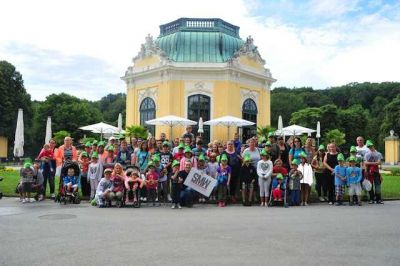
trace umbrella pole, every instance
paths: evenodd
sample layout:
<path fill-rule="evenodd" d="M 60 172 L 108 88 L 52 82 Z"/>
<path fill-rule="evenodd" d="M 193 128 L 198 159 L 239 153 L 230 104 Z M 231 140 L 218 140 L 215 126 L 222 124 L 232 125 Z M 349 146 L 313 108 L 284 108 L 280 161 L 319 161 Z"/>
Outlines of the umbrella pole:
<path fill-rule="evenodd" d="M 228 130 L 227 131 L 228 136 L 227 137 L 227 141 L 229 141 L 230 131 L 230 126 L 227 126 Z"/>
<path fill-rule="evenodd" d="M 173 143 L 172 130 L 172 125 L 170 125 L 170 135 L 169 133 L 170 142 Z"/>

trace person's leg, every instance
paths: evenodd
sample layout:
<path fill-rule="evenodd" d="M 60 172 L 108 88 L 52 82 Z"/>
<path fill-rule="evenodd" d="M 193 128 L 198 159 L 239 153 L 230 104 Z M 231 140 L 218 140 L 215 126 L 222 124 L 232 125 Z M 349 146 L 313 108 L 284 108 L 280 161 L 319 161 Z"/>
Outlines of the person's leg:
<path fill-rule="evenodd" d="M 322 186 L 322 173 L 315 173 L 316 182 L 315 187 L 318 197 L 320 200 L 321 201 L 322 192 L 321 194 Z"/>
<path fill-rule="evenodd" d="M 376 199 L 376 203 L 380 204 L 383 203 L 381 195 L 381 182 L 379 173 L 375 173 L 374 176 L 375 195 Z"/>
<path fill-rule="evenodd" d="M 43 182 L 44 192 L 43 194 L 45 197 L 46 193 L 47 187 L 47 183 L 48 181 L 50 185 L 50 171 L 49 171 L 46 169 L 44 169 L 42 173 L 43 175 Z"/>
<path fill-rule="evenodd" d="M 254 190 L 254 185 L 255 184 L 251 183 L 249 185 L 248 183 L 249 191 L 249 197 L 248 201 L 251 206 L 252 203 L 253 196 Z"/>
<path fill-rule="evenodd" d="M 304 201 L 305 187 L 303 183 L 302 182 L 301 187 L 300 195 L 301 199 L 301 205 L 305 204 L 304 203 Z"/>
<path fill-rule="evenodd" d="M 261 200 L 260 206 L 265 206 L 265 192 L 264 179 L 261 177 L 259 177 L 259 185 L 260 202 Z"/>
<path fill-rule="evenodd" d="M 95 192 L 97 188 L 96 185 L 96 180 L 94 179 L 90 179 L 90 200 L 93 200 L 95 195 Z"/>
<path fill-rule="evenodd" d="M 325 173 L 324 172 L 321 176 L 321 183 L 322 191 L 324 199 L 325 201 L 327 198 L 328 193 L 327 186 L 327 182 L 329 175 L 328 175 Z"/>
<path fill-rule="evenodd" d="M 242 182 L 241 187 L 242 199 L 242 203 L 245 204 L 246 204 L 246 183 L 244 182 Z"/>
<path fill-rule="evenodd" d="M 330 203 L 333 203 L 335 200 L 335 192 L 334 177 L 332 175 L 328 174 L 327 175 L 327 181 L 328 195 L 328 199 Z"/>
<path fill-rule="evenodd" d="M 268 205 L 270 193 L 270 189 L 272 180 L 271 176 L 270 178 L 266 179 L 265 184 L 265 191 L 266 195 L 265 202 L 266 200 L 266 205 Z"/>
<path fill-rule="evenodd" d="M 307 206 L 308 202 L 309 196 L 311 188 L 310 185 L 306 184 L 305 185 L 305 191 L 306 189 L 304 197 L 304 202 Z"/>

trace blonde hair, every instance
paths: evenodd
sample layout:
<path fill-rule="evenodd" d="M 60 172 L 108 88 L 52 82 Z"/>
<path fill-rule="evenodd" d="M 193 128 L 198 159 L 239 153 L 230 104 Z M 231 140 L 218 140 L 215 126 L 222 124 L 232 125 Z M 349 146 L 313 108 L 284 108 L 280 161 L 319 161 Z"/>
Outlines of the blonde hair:
<path fill-rule="evenodd" d="M 123 176 L 125 176 L 125 171 L 124 173 L 123 168 L 121 164 L 120 163 L 116 163 L 114 166 L 113 170 L 111 175 L 114 176 L 117 174 L 115 170 L 116 170 L 117 167 L 120 167 L 121 171 L 122 172 L 118 173 L 118 175 Z"/>

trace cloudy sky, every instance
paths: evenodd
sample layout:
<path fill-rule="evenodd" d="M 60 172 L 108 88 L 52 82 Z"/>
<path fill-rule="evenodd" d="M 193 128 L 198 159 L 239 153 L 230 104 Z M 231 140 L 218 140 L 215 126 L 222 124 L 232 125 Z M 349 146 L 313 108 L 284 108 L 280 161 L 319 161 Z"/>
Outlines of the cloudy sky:
<path fill-rule="evenodd" d="M 244 40 L 248 35 L 253 35 L 254 40 L 273 75 L 279 81 L 273 85 L 290 87 L 311 86 L 318 89 L 355 82 L 369 81 L 373 82 L 392 81 L 400 81 L 399 71 L 400 57 L 400 1 L 394 0 L 253 0 L 249 1 L 231 0 L 223 1 L 207 0 L 185 1 L 171 0 L 167 1 L 95 0 L 78 1 L 26 0 L 6 0 L 1 3 L 0 16 L 0 60 L 6 60 L 15 65 L 18 71 L 22 73 L 27 91 L 31 94 L 33 99 L 42 100 L 49 94 L 65 92 L 92 100 L 96 100 L 110 93 L 125 92 L 125 85 L 120 79 L 136 54 L 148 33 L 156 37 L 160 34 L 158 26 L 181 17 L 218 17 L 241 27 L 240 34 Z"/>

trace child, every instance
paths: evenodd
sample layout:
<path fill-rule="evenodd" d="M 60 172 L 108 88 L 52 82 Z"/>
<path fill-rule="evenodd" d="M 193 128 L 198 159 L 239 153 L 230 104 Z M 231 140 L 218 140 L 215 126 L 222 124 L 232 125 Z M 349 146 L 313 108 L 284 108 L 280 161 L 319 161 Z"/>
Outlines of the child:
<path fill-rule="evenodd" d="M 298 165 L 298 169 L 302 174 L 303 178 L 301 181 L 301 205 L 304 206 L 308 206 L 308 199 L 310 194 L 311 188 L 311 186 L 313 182 L 313 171 L 311 166 L 308 162 L 308 156 L 303 150 L 300 154 L 301 162 L 299 166 Z"/>
<path fill-rule="evenodd" d="M 180 142 L 178 148 L 177 152 L 172 156 L 174 156 L 174 160 L 177 160 L 178 162 L 182 161 L 180 160 L 185 157 L 184 148 L 185 150 L 185 146 L 182 141 L 181 144 Z"/>
<path fill-rule="evenodd" d="M 104 170 L 104 178 L 101 179 L 97 187 L 96 192 L 96 197 L 99 208 L 101 208 L 105 207 L 105 202 L 110 201 L 111 199 L 111 194 L 113 190 L 113 184 L 111 180 L 111 176 L 112 170 L 108 168 Z"/>
<path fill-rule="evenodd" d="M 153 206 L 155 206 L 156 194 L 158 179 L 158 175 L 155 169 L 154 163 L 151 160 L 148 164 L 148 171 L 146 175 L 146 184 L 148 191 L 148 202 L 150 202 L 151 201 Z"/>
<path fill-rule="evenodd" d="M 201 171 L 203 173 L 207 174 L 207 167 L 204 154 L 202 153 L 200 153 L 198 157 L 198 162 L 197 169 Z M 206 198 L 201 194 L 199 192 L 199 201 L 200 203 L 204 203 L 206 202 Z"/>
<path fill-rule="evenodd" d="M 334 169 L 335 179 L 335 183 L 336 201 L 335 205 L 338 206 L 343 205 L 343 201 L 342 203 L 344 192 L 345 192 L 346 178 L 346 168 L 344 164 L 345 159 L 344 158 L 343 154 L 339 153 L 341 154 L 338 154 L 337 158 L 339 165 L 336 165 Z"/>
<path fill-rule="evenodd" d="M 292 168 L 289 173 L 289 186 L 291 198 L 291 202 L 290 205 L 293 206 L 299 206 L 300 204 L 300 192 L 301 186 L 300 182 L 303 177 L 301 172 L 298 170 L 298 166 L 300 163 L 298 159 L 293 159 L 291 163 L 292 167 Z"/>
<path fill-rule="evenodd" d="M 240 180 L 242 192 L 242 196 L 243 206 L 250 206 L 252 205 L 252 201 L 254 188 L 254 184 L 256 180 L 257 176 L 257 172 L 253 165 L 251 163 L 251 159 L 250 155 L 246 153 L 244 157 L 243 164 L 240 170 Z"/>
<path fill-rule="evenodd" d="M 273 188 L 272 193 L 272 195 L 274 199 L 274 201 L 282 201 L 282 192 L 284 188 L 283 187 L 283 175 L 280 173 L 276 174 L 277 184 L 275 188 Z"/>
<path fill-rule="evenodd" d="M 91 158 L 92 159 L 90 165 L 89 163 L 88 171 L 87 181 L 90 182 L 90 200 L 93 200 L 95 195 L 96 190 L 101 179 L 102 178 L 103 170 L 102 164 L 98 161 L 98 154 L 97 152 L 93 152 Z"/>
<path fill-rule="evenodd" d="M 171 208 L 174 209 L 176 208 L 181 209 L 180 202 L 180 193 L 182 185 L 182 181 L 178 178 L 178 176 L 180 165 L 179 161 L 175 160 L 172 163 L 172 174 L 171 178 L 172 182 L 172 204 Z"/>
<path fill-rule="evenodd" d="M 43 147 L 38 156 L 36 159 L 37 160 L 42 160 L 41 169 L 43 171 L 45 167 L 45 164 L 47 164 L 50 169 L 51 172 L 53 172 L 53 169 L 52 164 L 50 160 L 53 160 L 54 158 L 54 153 L 52 149 L 51 151 L 50 145 L 46 143 Z"/>
<path fill-rule="evenodd" d="M 34 172 L 34 171 L 30 162 L 25 162 L 23 168 L 20 169 L 20 175 L 21 179 L 19 187 L 20 195 L 20 199 L 22 199 L 22 203 L 27 203 L 32 202 L 35 200 L 30 198 L 32 187 Z"/>
<path fill-rule="evenodd" d="M 63 177 L 64 190 L 66 193 L 66 195 L 69 195 L 74 197 L 77 191 L 78 187 L 78 178 L 79 177 L 75 176 L 75 171 L 73 167 L 67 169 L 67 175 Z"/>
<path fill-rule="evenodd" d="M 122 199 L 124 190 L 125 174 L 123 170 L 122 166 L 120 163 L 116 163 L 113 170 L 111 175 L 111 179 L 113 187 L 112 192 L 110 195 L 111 200 L 115 199 L 116 200 L 122 202 Z"/>
<path fill-rule="evenodd" d="M 273 167 L 270 157 L 265 149 L 264 149 L 260 152 L 261 158 L 261 159 L 257 164 L 257 170 L 260 193 L 260 198 L 261 202 L 260 206 L 267 206 L 266 202 L 270 201 L 269 200 L 269 195 L 270 191 L 269 188 L 271 183 L 271 179 Z"/>
<path fill-rule="evenodd" d="M 131 202 L 135 204 L 138 202 L 137 194 L 137 190 L 143 188 L 143 184 L 144 184 L 143 180 L 139 177 L 140 172 L 129 169 L 126 173 L 125 184 L 125 188 L 127 192 L 126 203 Z"/>
<path fill-rule="evenodd" d="M 357 201 L 359 206 L 361 206 L 361 187 L 360 183 L 362 178 L 361 170 L 359 167 L 355 166 L 357 159 L 355 156 L 351 156 L 349 159 L 350 166 L 346 169 L 346 172 L 347 186 L 349 186 L 349 190 L 350 206 L 354 205 L 353 200 L 354 202 L 353 196 L 356 195 L 357 197 Z"/>
<path fill-rule="evenodd" d="M 161 204 L 161 200 L 163 200 L 165 205 L 166 205 L 168 201 L 167 194 L 168 196 L 167 189 L 167 184 L 168 178 L 167 174 L 168 174 L 167 170 L 160 162 L 160 155 L 158 154 L 153 156 L 153 161 L 155 169 L 156 172 L 158 176 L 157 188 L 157 192 L 158 202 L 159 200 L 158 206 L 162 205 Z"/>
<path fill-rule="evenodd" d="M 181 159 L 180 164 L 180 169 L 181 171 L 185 169 L 184 168 L 185 162 L 189 160 L 191 163 L 192 167 L 197 168 L 197 160 L 193 155 L 192 151 L 189 146 L 186 146 L 184 150 L 185 156 Z"/>
<path fill-rule="evenodd" d="M 80 179 L 82 191 L 82 196 L 87 196 L 87 198 L 90 194 L 90 188 L 89 181 L 87 178 L 89 163 L 88 155 L 86 151 L 83 151 L 80 155 L 79 164 L 80 162 L 81 170 L 81 179 Z"/>
<path fill-rule="evenodd" d="M 216 160 L 217 155 L 214 152 L 210 154 L 208 163 L 207 164 L 207 174 L 213 178 L 216 179 L 217 175 L 218 163 Z M 216 201 L 216 189 L 214 188 L 210 198 L 212 201 Z"/>
<path fill-rule="evenodd" d="M 223 154 L 220 161 L 221 163 L 217 170 L 217 183 L 218 203 L 218 207 L 225 207 L 226 205 L 225 201 L 226 201 L 227 192 L 227 188 L 229 185 L 231 177 L 231 167 L 227 164 L 228 160 L 227 155 Z"/>

